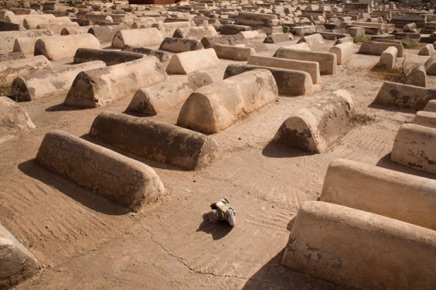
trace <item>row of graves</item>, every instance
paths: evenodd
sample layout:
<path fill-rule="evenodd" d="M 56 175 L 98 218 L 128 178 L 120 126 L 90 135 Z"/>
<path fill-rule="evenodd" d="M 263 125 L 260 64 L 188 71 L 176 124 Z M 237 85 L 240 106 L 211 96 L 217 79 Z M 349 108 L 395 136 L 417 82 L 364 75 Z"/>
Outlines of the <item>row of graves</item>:
<path fill-rule="evenodd" d="M 207 1 L 178 2 L 169 6 L 131 5 L 119 2 L 108 3 L 93 1 L 91 5 L 58 2 L 33 3 L 27 8 L 0 9 L 0 79 L 4 97 L 0 97 L 0 133 L 4 135 L 20 130 L 32 130 L 35 126 L 19 103 L 62 96 L 64 106 L 89 109 L 107 106 L 121 99 L 132 98 L 124 113 L 104 112 L 96 116 L 89 135 L 101 145 L 58 130 L 47 132 L 36 156 L 36 162 L 43 168 L 60 175 L 121 206 L 136 211 L 156 201 L 165 191 L 164 183 L 152 167 L 106 148 L 107 144 L 143 158 L 189 170 L 210 166 L 218 155 L 220 147 L 213 135 L 227 129 L 246 115 L 276 101 L 282 96 L 309 96 L 323 85 L 322 78 L 336 75 L 338 67 L 346 65 L 357 53 L 378 56 L 380 68 L 387 70 L 394 68 L 405 54 L 404 39 L 416 41 L 422 61 L 410 73 L 404 83 L 384 82 L 372 105 L 390 109 L 412 110 L 417 113 L 413 123 L 401 125 L 390 153 L 393 162 L 436 175 L 436 88 L 427 86 L 429 78 L 436 79 L 436 15 L 433 7 L 392 3 L 312 4 L 306 1 Z M 379 289 L 430 289 L 436 285 L 436 180 L 343 159 L 337 159 L 330 164 L 319 201 L 308 201 L 301 204 L 281 260 L 282 264 L 294 270 L 347 287 Z M 277 130 L 273 141 L 311 153 L 322 154 L 346 134 L 356 113 L 351 94 L 345 90 L 335 90 L 311 106 L 289 116 Z M 0 287 L 9 287 L 39 272 L 41 267 L 37 259 L 6 228 L 0 227 Z M 177 124 L 162 123 L 146 117 L 164 114 L 168 109 L 179 110 Z M 219 65 L 228 62 L 223 79 L 217 80 L 207 71 Z"/>

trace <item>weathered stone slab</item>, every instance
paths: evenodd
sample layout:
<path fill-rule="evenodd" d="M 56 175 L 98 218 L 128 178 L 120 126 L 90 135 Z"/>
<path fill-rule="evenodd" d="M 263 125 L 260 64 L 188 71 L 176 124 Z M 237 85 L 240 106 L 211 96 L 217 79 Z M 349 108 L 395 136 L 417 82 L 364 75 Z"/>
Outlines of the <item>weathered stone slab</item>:
<path fill-rule="evenodd" d="M 436 99 L 436 89 L 428 89 L 421 87 L 390 82 L 384 82 L 372 104 L 393 107 L 418 111 L 423 110 L 425 106 L 429 100 Z"/>
<path fill-rule="evenodd" d="M 343 42 L 345 43 L 338 44 L 330 48 L 329 52 L 335 54 L 337 59 L 337 64 L 340 65 L 346 64 L 347 62 L 351 60 L 353 53 L 353 43 L 351 42 Z"/>
<path fill-rule="evenodd" d="M 221 45 L 217 44 L 213 46 L 213 47 L 218 57 L 219 58 L 224 59 L 228 59 L 238 61 L 247 61 L 247 59 L 251 56 L 256 54 L 256 52 L 253 48 L 247 47 L 238 47 L 226 45 Z"/>
<path fill-rule="evenodd" d="M 427 77 L 426 70 L 424 65 L 417 65 L 410 73 L 407 77 L 406 84 L 410 85 L 423 87 L 427 87 Z"/>
<path fill-rule="evenodd" d="M 426 106 L 425 105 L 424 111 L 432 112 L 436 112 L 436 100 L 432 100 L 428 101 L 428 102 Z"/>
<path fill-rule="evenodd" d="M 292 36 L 288 33 L 276 33 L 268 35 L 265 39 L 264 42 L 265 43 L 275 43 L 286 42 L 292 40 Z"/>
<path fill-rule="evenodd" d="M 104 112 L 97 116 L 93 123 L 90 134 L 95 138 L 118 148 L 148 159 L 167 164 L 191 170 L 206 166 L 215 158 L 218 153 L 218 146 L 214 139 L 205 135 L 190 130 L 156 121 L 131 116 L 123 114 Z"/>
<path fill-rule="evenodd" d="M 271 67 L 251 65 L 229 65 L 226 69 L 224 75 L 224 79 L 233 76 L 252 70 L 263 69 L 269 70 L 272 74 L 274 78 L 278 88 L 278 93 L 281 95 L 305 95 L 311 93 L 313 90 L 313 84 L 312 80 L 310 76 L 307 72 L 302 71 Z"/>
<path fill-rule="evenodd" d="M 160 178 L 152 168 L 138 161 L 131 159 L 113 151 L 76 137 L 61 131 L 51 131 L 45 135 L 37 154 L 36 159 L 37 163 L 44 168 L 60 175 L 72 181 L 113 202 L 118 205 L 129 208 L 134 211 L 139 211 L 143 205 L 156 201 L 165 190 Z"/>
<path fill-rule="evenodd" d="M 431 56 L 424 64 L 428 75 L 432 75 L 432 76 L 436 75 L 436 53 L 435 55 Z"/>
<path fill-rule="evenodd" d="M 391 160 L 399 164 L 407 166 L 418 170 L 436 174 L 436 150 L 434 150 L 434 140 L 436 140 L 436 129 L 424 126 L 413 124 L 403 124 L 400 128 L 395 138 L 395 139 L 391 154 Z"/>
<path fill-rule="evenodd" d="M 100 49 L 100 43 L 93 35 L 88 33 L 88 34 L 58 36 L 56 36 L 41 38 L 36 41 L 34 51 L 34 55 L 42 55 L 46 56 L 50 60 L 56 60 L 73 57 L 76 52 L 77 48 L 83 48 Z"/>
<path fill-rule="evenodd" d="M 66 68 L 52 69 L 45 69 L 36 71 L 17 78 L 13 80 L 11 90 L 13 99 L 17 101 L 29 101 L 42 98 L 58 96 L 66 96 L 69 89 L 75 78 L 81 71 L 99 68 L 106 66 L 103 61 L 94 61 L 81 64 L 73 65 Z"/>
<path fill-rule="evenodd" d="M 351 128 L 350 119 L 355 115 L 354 106 L 350 94 L 344 90 L 338 90 L 327 96 L 308 108 L 301 110 L 284 121 L 274 137 L 274 141 L 282 143 L 292 147 L 301 149 L 305 151 L 317 153 L 322 153 L 327 150 Z"/>
<path fill-rule="evenodd" d="M 43 69 L 47 69 L 51 68 L 51 64 L 45 56 L 34 56 L 29 58 L 13 60 L 8 61 L 0 62 L 0 75 L 2 76 L 2 80 L 4 84 L 8 83 L 10 84 L 13 80 L 15 78 L 37 70 Z"/>
<path fill-rule="evenodd" d="M 53 17 L 53 15 L 49 14 L 44 14 L 43 17 L 37 16 L 28 17 L 24 18 L 23 22 L 23 26 L 27 29 L 37 29 L 40 25 L 44 24 L 63 23 L 71 23 L 71 21 L 69 17 Z M 47 17 L 46 15 L 52 15 Z M 78 26 L 77 22 L 76 25 Z"/>
<path fill-rule="evenodd" d="M 40 271 L 41 267 L 39 263 L 32 253 L 25 247 L 5 228 L 0 223 L 0 262 L 1 266 L 0 275 L 0 288 L 7 289 L 38 273 Z"/>
<path fill-rule="evenodd" d="M 66 35 L 77 34 L 81 34 L 88 33 L 88 32 L 91 27 L 89 26 L 80 26 L 78 27 L 65 27 L 61 30 L 60 35 Z"/>
<path fill-rule="evenodd" d="M 142 29 L 119 30 L 114 35 L 112 43 L 112 47 L 119 48 L 124 48 L 125 45 L 141 47 L 154 46 L 160 45 L 163 40 L 161 33 L 155 28 L 146 28 Z"/>
<path fill-rule="evenodd" d="M 301 207 L 293 224 L 289 242 L 285 249 L 281 263 L 296 271 L 302 272 L 314 277 L 330 281 L 347 288 L 366 289 L 431 289 L 436 282 L 436 278 L 434 274 L 436 270 L 436 232 L 429 229 L 375 214 L 329 203 L 313 201 L 306 201 Z"/>
<path fill-rule="evenodd" d="M 218 35 L 217 31 L 215 29 L 212 25 L 208 25 L 204 26 L 192 27 L 181 28 L 177 28 L 172 36 L 178 38 L 195 39 L 200 40 L 204 37 L 213 37 Z"/>
<path fill-rule="evenodd" d="M 384 51 L 383 52 L 381 55 L 379 62 L 383 67 L 389 70 L 394 68 L 396 64 L 398 54 L 398 50 L 396 47 L 392 46 L 390 46 Z"/>
<path fill-rule="evenodd" d="M 136 92 L 126 110 L 127 113 L 143 116 L 154 116 L 166 110 L 180 106 L 183 104 L 192 92 L 205 85 L 213 83 L 212 79 L 206 72 L 195 72 L 186 76 L 173 76 L 170 80 L 150 86 L 151 87 L 141 89 Z"/>
<path fill-rule="evenodd" d="M 319 63 L 320 71 L 321 75 L 335 74 L 337 69 L 337 63 L 336 54 L 332 53 L 324 52 L 319 52 L 307 51 L 295 49 L 290 49 L 282 47 L 277 50 L 274 56 L 280 58 L 293 59 L 309 61 L 314 61 Z"/>
<path fill-rule="evenodd" d="M 436 128 L 436 112 L 426 111 L 418 111 L 415 116 L 413 123 L 418 125 L 425 126 L 433 128 Z"/>
<path fill-rule="evenodd" d="M 325 44 L 325 42 L 321 34 L 317 33 L 309 35 L 308 35 L 301 37 L 298 43 L 304 42 L 308 44 L 310 46 L 317 46 Z"/>
<path fill-rule="evenodd" d="M 269 103 L 275 101 L 278 97 L 277 85 L 271 73 L 266 70 L 255 70 L 240 74 L 222 81 L 205 86 L 192 93 L 183 106 L 179 115 L 177 123 L 180 126 L 204 133 L 215 133 L 223 130 L 230 126 L 245 115 L 264 106 Z"/>
<path fill-rule="evenodd" d="M 435 52 L 435 48 L 434 50 L 433 44 L 428 44 L 423 47 L 422 47 L 418 53 L 418 55 L 427 56 L 432 56 Z"/>
<path fill-rule="evenodd" d="M 377 55 L 381 56 L 381 55 L 388 47 L 393 46 L 397 48 L 398 50 L 398 57 L 402 57 L 404 53 L 404 49 L 402 44 L 401 43 L 389 42 L 367 41 L 369 42 L 363 42 L 358 52 L 360 54 Z"/>
<path fill-rule="evenodd" d="M 204 48 L 201 42 L 197 40 L 193 39 L 181 38 L 170 37 L 166 37 L 162 42 L 159 48 L 159 50 L 168 51 L 176 53 L 190 51 L 204 49 Z"/>
<path fill-rule="evenodd" d="M 167 74 L 188 74 L 197 71 L 209 68 L 215 66 L 219 64 L 219 60 L 213 48 L 206 49 L 193 51 L 182 52 L 172 56 L 166 70 Z"/>
<path fill-rule="evenodd" d="M 421 177 L 349 160 L 342 159 L 338 159 L 331 162 L 327 171 L 323 185 L 320 200 L 361 210 L 374 213 L 406 222 L 431 229 L 436 231 L 436 221 L 434 218 L 434 210 L 436 207 L 436 180 Z"/>
<path fill-rule="evenodd" d="M 137 90 L 163 81 L 168 77 L 161 63 L 154 57 L 150 56 L 127 62 L 97 69 L 80 72 L 74 80 L 72 85 L 64 101 L 66 105 L 84 108 L 93 108 L 103 106 L 128 96 L 132 96 Z"/>
<path fill-rule="evenodd" d="M 261 13 L 249 12 L 240 12 L 235 20 L 235 24 L 239 25 L 258 26 L 269 26 L 267 27 L 276 26 L 280 24 L 280 22 L 276 15 L 270 14 Z"/>
<path fill-rule="evenodd" d="M 113 39 L 115 35 L 118 31 L 127 29 L 128 28 L 126 25 L 122 24 L 117 24 L 119 25 L 96 26 L 92 26 L 87 32 L 93 35 L 98 39 L 100 43 L 103 43 L 112 42 Z"/>
<path fill-rule="evenodd" d="M 28 31 L 0 31 L 0 53 L 5 53 L 12 52 L 13 50 L 14 43 L 16 38 L 25 37 L 37 37 L 37 38 L 54 35 L 53 34 L 50 30 L 32 30 Z"/>
<path fill-rule="evenodd" d="M 142 58 L 145 56 L 142 54 L 125 51 L 106 50 L 98 49 L 78 48 L 74 56 L 74 63 L 82 63 L 92 61 L 99 60 L 103 61 L 107 66 L 126 62 Z"/>
<path fill-rule="evenodd" d="M 35 126 L 28 115 L 22 107 L 12 100 L 6 97 L 0 96 L 0 139 L 10 133 L 14 134 L 18 130 L 27 130 L 35 128 Z"/>
<path fill-rule="evenodd" d="M 170 55 L 166 52 L 164 51 L 147 48 L 138 47 L 126 46 L 121 50 L 126 51 L 128 51 L 136 53 L 140 53 L 145 55 L 154 56 L 158 58 L 161 62 L 168 62 L 170 59 Z"/>
<path fill-rule="evenodd" d="M 320 76 L 319 63 L 317 62 L 287 59 L 282 59 L 273 57 L 255 56 L 249 56 L 247 64 L 250 65 L 255 65 L 269 67 L 273 67 L 287 69 L 291 70 L 304 71 L 310 74 L 313 83 L 316 84 L 320 82 Z"/>
<path fill-rule="evenodd" d="M 201 42 L 205 48 L 212 48 L 214 44 L 229 45 L 233 45 L 231 46 L 239 45 L 243 45 L 247 44 L 247 40 L 246 39 L 243 35 L 238 33 L 239 34 L 231 35 L 220 35 L 213 37 L 206 37 L 202 38 Z"/>
<path fill-rule="evenodd" d="M 227 24 L 220 26 L 220 31 L 219 31 L 221 35 L 233 35 L 237 34 L 242 31 L 247 31 L 252 30 L 251 26 L 243 25 Z"/>

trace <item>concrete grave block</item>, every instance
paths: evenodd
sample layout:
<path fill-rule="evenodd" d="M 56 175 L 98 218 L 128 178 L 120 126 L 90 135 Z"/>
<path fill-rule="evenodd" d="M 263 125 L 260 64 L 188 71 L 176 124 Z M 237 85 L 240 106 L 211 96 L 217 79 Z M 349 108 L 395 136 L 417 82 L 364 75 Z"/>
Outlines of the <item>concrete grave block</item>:
<path fill-rule="evenodd" d="M 432 75 L 432 76 L 436 75 L 436 54 L 432 56 L 424 63 L 427 73 L 427 75 Z"/>
<path fill-rule="evenodd" d="M 134 94 L 137 90 L 163 81 L 167 79 L 167 75 L 161 63 L 154 57 L 150 56 L 131 61 L 97 69 L 80 72 L 74 80 L 72 85 L 64 101 L 65 105 L 86 108 L 92 108 L 104 106 L 115 101 Z"/>
<path fill-rule="evenodd" d="M 108 149 L 71 135 L 61 131 L 51 131 L 46 134 L 37 153 L 36 162 L 45 169 L 60 175 L 72 181 L 113 202 L 118 205 L 128 208 L 134 211 L 139 211 L 143 205 L 157 201 L 160 195 L 164 193 L 165 189 L 159 177 L 152 168 L 140 162 L 127 157 Z"/>
<path fill-rule="evenodd" d="M 432 112 L 436 112 L 436 100 L 432 100 L 428 101 L 428 102 L 426 106 L 425 105 L 424 111 Z"/>
<path fill-rule="evenodd" d="M 227 24 L 220 26 L 220 34 L 223 35 L 233 35 L 237 34 L 242 31 L 248 31 L 252 30 L 251 26 L 243 25 Z"/>
<path fill-rule="evenodd" d="M 78 27 L 65 27 L 61 30 L 60 35 L 66 35 L 77 34 L 81 34 L 88 33 L 90 26 L 80 26 Z"/>
<path fill-rule="evenodd" d="M 380 64 L 385 68 L 389 70 L 394 68 L 396 64 L 398 54 L 398 50 L 396 47 L 392 46 L 390 46 L 382 53 L 380 58 L 379 63 Z"/>
<path fill-rule="evenodd" d="M 254 30 L 250 31 L 242 31 L 238 34 L 241 34 L 244 38 L 248 40 L 259 39 L 261 38 L 264 39 L 268 36 L 266 34 L 263 30 Z"/>
<path fill-rule="evenodd" d="M 37 29 L 50 29 L 56 35 L 60 35 L 63 29 L 70 27 L 79 28 L 79 27 L 78 23 L 74 22 L 69 22 L 65 23 L 51 23 L 41 24 L 37 26 Z"/>
<path fill-rule="evenodd" d="M 213 46 L 213 47 L 218 57 L 218 58 L 239 61 L 247 61 L 247 59 L 251 56 L 256 54 L 256 52 L 253 48 L 247 47 L 238 47 L 226 45 L 221 45 L 217 44 Z"/>
<path fill-rule="evenodd" d="M 212 78 L 207 73 L 199 71 L 188 75 L 174 76 L 168 81 L 162 82 L 149 87 L 138 90 L 134 95 L 126 110 L 127 113 L 143 116 L 153 116 L 159 114 L 164 111 L 178 106 L 183 104 L 192 92 L 205 85 L 213 83 Z"/>
<path fill-rule="evenodd" d="M 0 75 L 5 75 L 2 79 L 4 84 L 12 82 L 14 78 L 30 73 L 30 72 L 42 69 L 48 69 L 52 67 L 49 60 L 44 56 L 36 56 L 32 57 L 21 59 L 0 62 Z"/>
<path fill-rule="evenodd" d="M 310 48 L 312 46 L 317 46 L 325 44 L 325 42 L 321 34 L 317 33 L 309 35 L 308 35 L 301 37 L 298 43 L 304 42 L 308 44 Z"/>
<path fill-rule="evenodd" d="M 306 201 L 301 207 L 293 224 L 288 245 L 286 246 L 281 263 L 295 271 L 302 272 L 316 278 L 327 280 L 347 288 L 366 289 L 431 289 L 436 282 L 436 232 L 429 229 L 375 214 L 329 203 L 313 201 Z"/>
<path fill-rule="evenodd" d="M 112 42 L 112 47 L 122 49 L 126 45 L 139 47 L 156 46 L 161 44 L 163 40 L 161 33 L 155 28 L 145 28 L 143 29 L 120 30 L 115 33 Z"/>
<path fill-rule="evenodd" d="M 345 206 L 381 215 L 431 229 L 436 231 L 436 221 L 434 218 L 434 210 L 436 207 L 436 180 L 421 177 L 349 160 L 341 159 L 336 159 L 330 163 L 324 181 L 320 199 L 322 201 Z"/>
<path fill-rule="evenodd" d="M 292 38 L 289 33 L 276 33 L 268 35 L 265 39 L 264 42 L 265 43 L 275 43 L 286 42 L 292 40 Z"/>
<path fill-rule="evenodd" d="M 5 228 L 0 223 L 0 263 L 1 267 L 0 272 L 0 288 L 7 289 L 38 273 L 40 271 L 41 267 L 34 255 L 25 247 Z"/>
<path fill-rule="evenodd" d="M 436 89 L 428 89 L 421 87 L 391 82 L 384 82 L 372 104 L 393 107 L 418 111 L 419 110 L 423 110 L 425 106 L 429 100 L 436 99 Z"/>
<path fill-rule="evenodd" d="M 423 171 L 436 174 L 436 152 L 434 149 L 434 140 L 436 140 L 436 129 L 430 127 L 413 124 L 403 124 L 400 128 L 395 138 L 395 139 L 391 154 L 391 160 L 396 163 L 410 167 L 420 171 Z"/>
<path fill-rule="evenodd" d="M 93 35 L 98 39 L 100 43 L 103 43 L 112 42 L 116 33 L 121 30 L 125 30 L 129 27 L 123 24 L 117 24 L 119 25 L 99 26 L 92 26 L 87 32 Z"/>
<path fill-rule="evenodd" d="M 303 95 L 310 94 L 313 90 L 313 84 L 312 80 L 310 76 L 307 72 L 294 70 L 290 70 L 281 68 L 270 67 L 251 65 L 229 65 L 226 69 L 224 75 L 224 79 L 236 75 L 249 71 L 253 70 L 262 69 L 269 70 L 272 74 L 276 82 L 278 89 L 278 93 L 281 95 Z"/>
<path fill-rule="evenodd" d="M 145 56 L 142 54 L 124 51 L 119 51 L 98 49 L 78 48 L 74 56 L 74 63 L 82 63 L 91 61 L 100 60 L 104 62 L 107 66 L 131 61 L 142 58 Z"/>
<path fill-rule="evenodd" d="M 433 44 L 428 44 L 423 47 L 422 47 L 418 53 L 418 55 L 427 56 L 432 56 L 435 52 L 435 48 L 434 50 Z"/>
<path fill-rule="evenodd" d="M 97 116 L 92 125 L 90 134 L 95 138 L 111 145 L 139 156 L 159 162 L 191 170 L 206 166 L 214 160 L 218 153 L 218 146 L 214 139 L 205 135 L 186 129 L 152 120 L 116 113 L 103 112 Z"/>
<path fill-rule="evenodd" d="M 417 65 L 410 73 L 407 77 L 406 84 L 410 85 L 423 87 L 427 87 L 427 77 L 426 70 L 424 65 Z"/>
<path fill-rule="evenodd" d="M 404 53 L 404 49 L 402 44 L 401 43 L 389 42 L 385 42 L 369 41 L 367 42 L 363 42 L 358 52 L 360 54 L 376 55 L 381 56 L 381 55 L 388 47 L 393 46 L 397 48 L 398 52 L 398 57 L 402 57 Z"/>
<path fill-rule="evenodd" d="M 419 111 L 417 112 L 413 121 L 413 123 L 418 125 L 430 127 L 436 129 L 436 112 L 427 111 L 423 110 L 425 111 Z"/>
<path fill-rule="evenodd" d="M 337 59 L 337 64 L 340 65 L 346 64 L 347 62 L 351 60 L 353 53 L 353 43 L 351 42 L 343 42 L 345 43 L 338 44 L 330 48 L 329 52 L 335 54 Z"/>
<path fill-rule="evenodd" d="M 231 46 L 239 45 L 243 45 L 247 44 L 247 41 L 243 35 L 238 33 L 239 34 L 231 35 L 220 35 L 213 37 L 203 37 L 201 41 L 204 47 L 207 48 L 212 48 L 214 44 L 229 45 L 233 45 Z"/>
<path fill-rule="evenodd" d="M 14 46 L 15 40 L 16 38 L 31 37 L 35 37 L 37 38 L 54 35 L 53 34 L 50 30 L 43 29 L 45 30 L 41 30 L 19 31 L 0 31 L 0 53 L 8 53 L 12 51 Z"/>
<path fill-rule="evenodd" d="M 320 100 L 309 108 L 303 109 L 298 112 L 287 119 L 284 122 L 278 130 L 273 140 L 295 148 L 310 152 L 318 153 L 322 153 L 327 150 L 351 128 L 350 119 L 355 115 L 354 106 L 351 97 L 348 91 L 343 90 L 339 90 Z"/>
<path fill-rule="evenodd" d="M 208 49 L 198 50 L 179 53 L 172 56 L 166 70 L 167 74 L 188 74 L 192 72 L 202 70 L 218 65 L 220 61 L 219 60 L 214 49 L 210 48 Z"/>
<path fill-rule="evenodd" d="M 218 35 L 218 34 L 215 28 L 211 25 L 207 25 L 205 26 L 191 27 L 181 28 L 177 28 L 174 33 L 172 37 L 178 38 L 195 39 L 200 40 L 204 37 L 213 37 Z"/>
<path fill-rule="evenodd" d="M 183 38 L 167 37 L 162 41 L 160 45 L 159 50 L 168 51 L 176 53 L 190 51 L 204 49 L 203 45 L 202 44 L 199 40 Z"/>
<path fill-rule="evenodd" d="M 253 70 L 231 77 L 219 82 L 204 86 L 192 93 L 184 104 L 178 117 L 177 124 L 180 126 L 204 133 L 215 133 L 223 130 L 230 126 L 245 115 L 264 106 L 278 98 L 277 86 L 271 72 L 264 70 Z"/>
<path fill-rule="evenodd" d="M 127 51 L 136 53 L 140 53 L 145 55 L 154 56 L 160 60 L 162 62 L 167 62 L 170 60 L 170 56 L 167 52 L 160 50 L 138 47 L 126 46 L 121 50 L 123 51 Z"/>
<path fill-rule="evenodd" d="M 36 41 L 34 49 L 34 55 L 42 55 L 46 56 L 50 60 L 57 60 L 65 58 L 73 57 L 76 52 L 77 48 L 83 48 L 100 49 L 100 43 L 93 35 L 89 34 L 82 34 L 78 35 L 52 36 L 51 37 L 41 38 Z"/>
<path fill-rule="evenodd" d="M 33 123 L 28 115 L 22 107 L 12 100 L 6 97 L 0 97 L 0 136 L 3 136 L 7 134 L 12 131 L 19 130 L 25 130 L 34 129 L 35 127 L 34 123 Z"/>
<path fill-rule="evenodd" d="M 77 74 L 84 70 L 100 68 L 105 66 L 104 62 L 98 61 L 94 61 L 81 64 L 73 65 L 66 68 L 38 70 L 14 79 L 12 83 L 11 90 L 12 97 L 17 101 L 29 101 L 37 99 L 57 96 L 66 95 Z"/>
<path fill-rule="evenodd" d="M 280 23 L 276 15 L 270 14 L 251 12 L 240 12 L 235 20 L 235 24 L 239 25 L 258 26 L 265 26 L 270 27 L 279 25 Z"/>
<path fill-rule="evenodd" d="M 320 71 L 321 75 L 335 74 L 337 69 L 337 63 L 336 54 L 332 53 L 324 52 L 319 52 L 307 51 L 295 49 L 290 49 L 281 47 L 277 50 L 274 57 L 281 58 L 301 60 L 310 61 L 314 61 L 319 63 Z"/>
<path fill-rule="evenodd" d="M 311 51 L 311 50 L 309 46 L 306 42 L 303 42 L 299 43 L 286 46 L 281 47 L 281 48 L 286 49 L 296 49 L 300 50 Z"/>
<path fill-rule="evenodd" d="M 320 71 L 318 62 L 304 61 L 300 60 L 284 59 L 272 57 L 256 56 L 249 56 L 247 64 L 250 65 L 255 65 L 269 67 L 283 68 L 284 69 L 304 71 L 310 74 L 313 83 L 316 84 L 320 82 Z"/>

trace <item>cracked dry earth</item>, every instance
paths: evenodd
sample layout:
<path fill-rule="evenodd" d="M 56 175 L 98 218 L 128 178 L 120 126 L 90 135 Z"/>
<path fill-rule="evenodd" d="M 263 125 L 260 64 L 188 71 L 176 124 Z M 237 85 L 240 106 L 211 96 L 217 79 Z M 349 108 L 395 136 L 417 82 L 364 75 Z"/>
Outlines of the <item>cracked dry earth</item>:
<path fill-rule="evenodd" d="M 130 101 L 129 97 L 102 108 L 83 110 L 72 110 L 62 105 L 63 97 L 43 99 L 21 104 L 29 114 L 37 128 L 30 131 L 4 136 L 0 142 L 0 222 L 37 257 L 43 266 L 41 273 L 19 285 L 15 289 L 342 289 L 336 285 L 291 271 L 280 265 L 281 255 L 288 240 L 293 221 L 301 202 L 318 199 L 329 162 L 337 158 L 345 158 L 420 175 L 425 175 L 392 163 L 389 158 L 395 135 L 402 123 L 410 122 L 414 115 L 409 112 L 368 107 L 375 97 L 383 82 L 381 75 L 369 71 L 378 61 L 380 57 L 355 54 L 348 64 L 338 67 L 338 73 L 331 76 L 323 76 L 313 95 L 294 97 L 281 96 L 279 100 L 247 116 L 229 128 L 213 136 L 221 147 L 222 155 L 206 168 L 196 171 L 184 171 L 128 155 L 154 167 L 168 191 L 159 201 L 136 214 L 112 204 L 63 178 L 40 168 L 34 161 L 38 149 L 44 135 L 50 130 L 59 129 L 77 136 L 83 136 L 87 134 L 96 115 L 105 110 L 123 112 Z M 293 113 L 312 104 L 337 88 L 350 91 L 359 116 L 352 130 L 327 152 L 312 155 L 270 142 L 282 122 Z M 227 196 L 236 211 L 237 224 L 233 229 L 223 224 L 210 224 L 206 217 L 210 203 Z M 222 60 L 220 66 L 207 70 L 215 80 L 221 79 L 226 66 L 234 62 Z M 418 49 L 406 50 L 408 64 L 424 63 L 428 57 L 417 56 Z M 173 110 L 152 118 L 174 124 L 179 111 Z M 271 56 L 280 45 L 269 44 L 269 51 L 260 54 Z M 429 77 L 429 86 L 436 87 L 436 77 Z M 318 49 L 326 50 L 334 44 L 330 42 Z"/>

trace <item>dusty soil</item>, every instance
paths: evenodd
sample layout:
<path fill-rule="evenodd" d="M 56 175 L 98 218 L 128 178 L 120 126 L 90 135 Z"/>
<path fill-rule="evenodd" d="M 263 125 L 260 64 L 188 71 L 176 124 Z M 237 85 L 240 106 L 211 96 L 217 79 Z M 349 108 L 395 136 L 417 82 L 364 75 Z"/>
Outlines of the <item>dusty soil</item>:
<path fill-rule="evenodd" d="M 434 178 L 392 163 L 389 157 L 395 135 L 401 124 L 412 121 L 413 112 L 368 107 L 375 97 L 383 81 L 381 75 L 369 71 L 378 61 L 380 57 L 355 54 L 348 64 L 338 67 L 338 74 L 324 77 L 313 95 L 295 97 L 281 96 L 278 101 L 251 114 L 223 132 L 214 135 L 222 150 L 221 157 L 208 167 L 198 171 L 186 171 L 130 156 L 152 166 L 160 176 L 167 190 L 159 202 L 145 208 L 139 213 L 132 213 L 105 200 L 61 177 L 40 168 L 34 161 L 38 148 L 46 131 L 59 129 L 77 136 L 86 136 L 96 115 L 105 110 L 123 112 L 130 101 L 129 97 L 103 108 L 83 110 L 70 109 L 61 105 L 65 96 L 21 103 L 37 127 L 29 131 L 0 137 L 0 222 L 19 240 L 32 251 L 43 266 L 42 272 L 15 289 L 293 289 L 341 289 L 336 285 L 288 270 L 279 263 L 284 248 L 288 240 L 293 221 L 301 202 L 318 199 L 328 165 L 333 159 L 344 158 Z M 351 93 L 359 115 L 352 130 L 333 147 L 323 154 L 310 154 L 270 142 L 282 122 L 295 111 L 309 106 L 335 89 L 346 89 Z M 205 217 L 209 210 L 209 204 L 227 196 L 237 213 L 237 224 L 233 229 L 225 224 L 211 224 Z M 406 50 L 407 61 L 410 65 L 425 62 L 429 57 L 418 56 L 416 50 Z M 231 61 L 221 60 L 221 66 L 208 70 L 216 80 L 221 79 L 225 68 Z M 152 118 L 174 124 L 179 110 L 174 110 Z M 269 51 L 261 54 L 271 56 L 279 45 L 270 44 Z M 429 77 L 429 86 L 436 88 L 436 77 Z M 320 49 L 326 50 L 334 44 L 330 42 Z"/>

